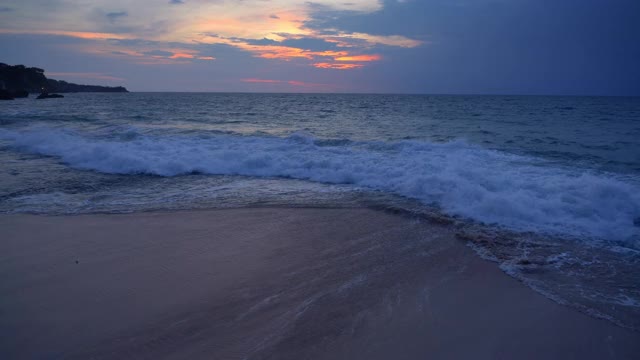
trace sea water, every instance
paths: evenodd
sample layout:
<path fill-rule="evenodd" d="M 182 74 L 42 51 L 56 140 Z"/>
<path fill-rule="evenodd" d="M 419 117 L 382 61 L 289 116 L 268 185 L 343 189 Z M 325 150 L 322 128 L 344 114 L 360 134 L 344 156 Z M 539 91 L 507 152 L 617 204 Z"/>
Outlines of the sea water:
<path fill-rule="evenodd" d="M 262 206 L 368 207 L 391 208 L 425 219 L 446 219 L 479 254 L 500 264 L 503 270 L 556 301 L 634 329 L 640 329 L 640 169 L 640 98 L 602 97 L 370 95 L 330 94 L 131 93 L 127 94 L 69 94 L 63 99 L 40 100 L 24 99 L 0 103 L 0 213 L 65 214 Z"/>

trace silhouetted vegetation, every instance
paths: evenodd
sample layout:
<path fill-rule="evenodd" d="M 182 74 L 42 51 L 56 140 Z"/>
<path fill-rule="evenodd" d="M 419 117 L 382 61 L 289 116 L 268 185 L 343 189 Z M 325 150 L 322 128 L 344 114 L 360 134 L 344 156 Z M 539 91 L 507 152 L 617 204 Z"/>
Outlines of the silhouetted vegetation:
<path fill-rule="evenodd" d="M 122 86 L 114 87 L 75 84 L 60 80 L 48 79 L 44 74 L 44 70 L 36 67 L 26 67 L 22 65 L 11 66 L 0 62 L 0 99 L 22 97 L 26 97 L 29 93 L 56 92 L 64 93 L 75 92 L 128 92 L 128 90 Z"/>

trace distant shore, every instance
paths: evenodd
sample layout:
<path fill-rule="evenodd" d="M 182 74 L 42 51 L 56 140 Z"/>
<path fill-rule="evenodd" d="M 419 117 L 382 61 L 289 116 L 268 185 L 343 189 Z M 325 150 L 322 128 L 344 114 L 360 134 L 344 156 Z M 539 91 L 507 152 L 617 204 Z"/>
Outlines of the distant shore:
<path fill-rule="evenodd" d="M 0 334 L 0 359 L 47 358 L 104 359 L 452 359 L 633 359 L 640 351 L 640 333 L 633 332 L 554 303 L 501 272 L 495 264 L 481 259 L 447 228 L 419 220 L 366 209 L 245 208 L 224 210 L 65 216 L 0 215 Z"/>
<path fill-rule="evenodd" d="M 11 65 L 0 63 L 0 98 L 11 98 L 26 97 L 30 93 L 39 93 L 43 92 L 58 93 L 93 92 L 110 92 L 125 93 L 129 91 L 124 86 L 107 86 L 76 84 L 60 80 L 50 79 L 45 76 L 45 70 L 34 67 L 27 67 L 23 65 Z"/>

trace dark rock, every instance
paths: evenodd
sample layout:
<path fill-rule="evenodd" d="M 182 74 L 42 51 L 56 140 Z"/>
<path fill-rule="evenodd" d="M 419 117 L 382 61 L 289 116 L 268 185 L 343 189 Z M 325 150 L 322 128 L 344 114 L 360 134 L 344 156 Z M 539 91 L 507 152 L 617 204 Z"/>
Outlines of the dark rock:
<path fill-rule="evenodd" d="M 0 90 L 0 100 L 14 100 L 14 96 L 12 96 L 12 93 L 8 91 L 4 90 Z"/>
<path fill-rule="evenodd" d="M 25 90 L 18 90 L 13 92 L 12 93 L 15 99 L 16 98 L 26 98 L 29 96 L 29 92 Z"/>
<path fill-rule="evenodd" d="M 29 93 L 27 91 L 21 90 L 14 91 L 4 90 L 0 89 L 0 100 L 12 100 L 16 98 L 23 98 L 28 97 Z"/>
<path fill-rule="evenodd" d="M 57 98 L 64 98 L 64 96 L 59 94 L 54 94 L 42 93 L 35 99 L 40 99 Z"/>

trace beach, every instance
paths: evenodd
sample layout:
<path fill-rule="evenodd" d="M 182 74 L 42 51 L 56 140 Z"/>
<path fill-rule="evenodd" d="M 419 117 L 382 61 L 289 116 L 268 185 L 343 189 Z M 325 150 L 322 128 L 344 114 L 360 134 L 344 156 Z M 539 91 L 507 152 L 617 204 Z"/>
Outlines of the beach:
<path fill-rule="evenodd" d="M 640 359 L 640 66 L 640 1 L 411 1 L 407 0 L 307 1 L 244 0 L 240 1 L 22 1 L 0 2 L 0 360 L 174 359 L 274 360 Z"/>
<path fill-rule="evenodd" d="M 633 359 L 640 350 L 640 334 L 551 301 L 502 272 L 496 264 L 478 257 L 452 227 L 420 218 L 363 208 L 334 209 L 275 207 L 230 209 L 51 216 L 20 214 L 0 214 L 0 358 L 7 359 L 339 359 Z"/>

